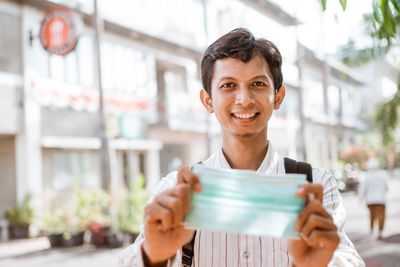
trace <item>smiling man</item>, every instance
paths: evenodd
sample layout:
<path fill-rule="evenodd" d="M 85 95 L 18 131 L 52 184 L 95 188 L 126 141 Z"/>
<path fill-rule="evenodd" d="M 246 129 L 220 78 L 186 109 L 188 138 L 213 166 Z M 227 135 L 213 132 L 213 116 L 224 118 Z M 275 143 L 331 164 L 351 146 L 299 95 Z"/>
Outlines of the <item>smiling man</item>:
<path fill-rule="evenodd" d="M 364 266 L 363 262 L 343 230 L 345 214 L 333 175 L 325 170 L 318 168 L 312 168 L 313 183 L 304 185 L 297 192 L 297 197 L 307 197 L 307 202 L 297 219 L 296 228 L 300 233 L 301 239 L 295 240 L 249 235 L 217 231 L 199 230 L 195 231 L 183 228 L 184 217 L 190 211 L 190 189 L 199 193 L 202 189 L 198 178 L 188 167 L 181 167 L 178 172 L 171 173 L 161 180 L 145 210 L 145 225 L 135 243 L 123 251 L 120 256 L 120 265 L 125 266 L 229 266 L 308 266 Z M 269 40 L 257 39 L 246 29 L 236 29 L 223 36 L 209 46 L 204 55 L 201 66 L 204 89 L 200 93 L 200 99 L 207 111 L 215 114 L 221 126 L 222 134 L 222 147 L 202 164 L 208 167 L 227 169 L 251 169 L 263 174 L 285 174 L 284 160 L 276 152 L 267 138 L 268 126 L 273 110 L 279 109 L 285 95 L 281 70 L 282 61 L 280 52 Z"/>

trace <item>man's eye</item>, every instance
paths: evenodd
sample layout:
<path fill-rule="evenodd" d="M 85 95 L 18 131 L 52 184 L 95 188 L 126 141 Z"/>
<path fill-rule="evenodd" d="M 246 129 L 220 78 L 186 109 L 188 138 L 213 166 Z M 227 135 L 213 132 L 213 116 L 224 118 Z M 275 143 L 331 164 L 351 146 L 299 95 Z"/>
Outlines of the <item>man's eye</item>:
<path fill-rule="evenodd" d="M 232 83 L 227 83 L 223 85 L 222 84 L 222 88 L 231 88 L 235 85 Z"/>
<path fill-rule="evenodd" d="M 253 85 L 258 86 L 266 86 L 266 84 L 265 83 L 260 81 L 257 81 L 253 83 Z"/>

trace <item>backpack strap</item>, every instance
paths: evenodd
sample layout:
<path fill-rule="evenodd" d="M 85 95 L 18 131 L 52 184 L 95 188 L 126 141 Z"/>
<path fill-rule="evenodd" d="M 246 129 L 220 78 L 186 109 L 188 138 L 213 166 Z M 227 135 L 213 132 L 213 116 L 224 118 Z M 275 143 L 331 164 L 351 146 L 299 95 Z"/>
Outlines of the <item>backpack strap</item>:
<path fill-rule="evenodd" d="M 311 183 L 313 182 L 312 170 L 312 166 L 309 163 L 297 161 L 294 160 L 289 158 L 284 158 L 284 162 L 285 170 L 286 173 L 292 173 L 305 174 L 306 176 L 307 181 Z"/>
<path fill-rule="evenodd" d="M 194 244 L 195 238 L 197 231 L 196 232 L 195 230 L 194 235 L 191 241 L 182 247 L 182 266 L 187 267 L 191 267 L 194 254 Z"/>

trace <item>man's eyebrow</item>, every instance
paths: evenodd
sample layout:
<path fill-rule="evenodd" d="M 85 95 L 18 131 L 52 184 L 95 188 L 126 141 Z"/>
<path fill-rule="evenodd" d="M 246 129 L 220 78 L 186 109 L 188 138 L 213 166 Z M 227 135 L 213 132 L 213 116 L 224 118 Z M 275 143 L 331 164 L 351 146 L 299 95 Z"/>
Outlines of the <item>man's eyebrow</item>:
<path fill-rule="evenodd" d="M 270 77 L 267 75 L 259 75 L 254 77 L 253 76 L 252 80 L 257 79 L 262 79 L 260 78 L 264 79 L 267 79 L 269 83 L 270 81 Z"/>
<path fill-rule="evenodd" d="M 223 80 L 237 80 L 233 77 L 229 76 L 224 76 L 220 78 L 219 81 L 220 82 Z"/>
<path fill-rule="evenodd" d="M 271 78 L 267 75 L 258 75 L 256 76 L 251 78 L 251 80 L 256 79 L 264 78 L 268 80 Z M 237 80 L 233 77 L 229 76 L 224 76 L 220 78 L 219 81 L 226 80 Z"/>

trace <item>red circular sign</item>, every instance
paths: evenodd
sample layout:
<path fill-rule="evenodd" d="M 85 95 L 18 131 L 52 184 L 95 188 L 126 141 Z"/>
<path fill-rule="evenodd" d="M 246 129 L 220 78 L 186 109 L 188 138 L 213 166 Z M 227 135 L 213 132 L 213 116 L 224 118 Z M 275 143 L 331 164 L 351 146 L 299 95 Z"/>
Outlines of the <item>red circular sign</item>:
<path fill-rule="evenodd" d="M 70 52 L 75 48 L 78 38 L 76 26 L 74 13 L 67 8 L 63 7 L 54 7 L 46 12 L 42 20 L 39 35 L 41 43 L 43 47 L 48 53 L 53 54 L 60 55 L 64 56 Z"/>

